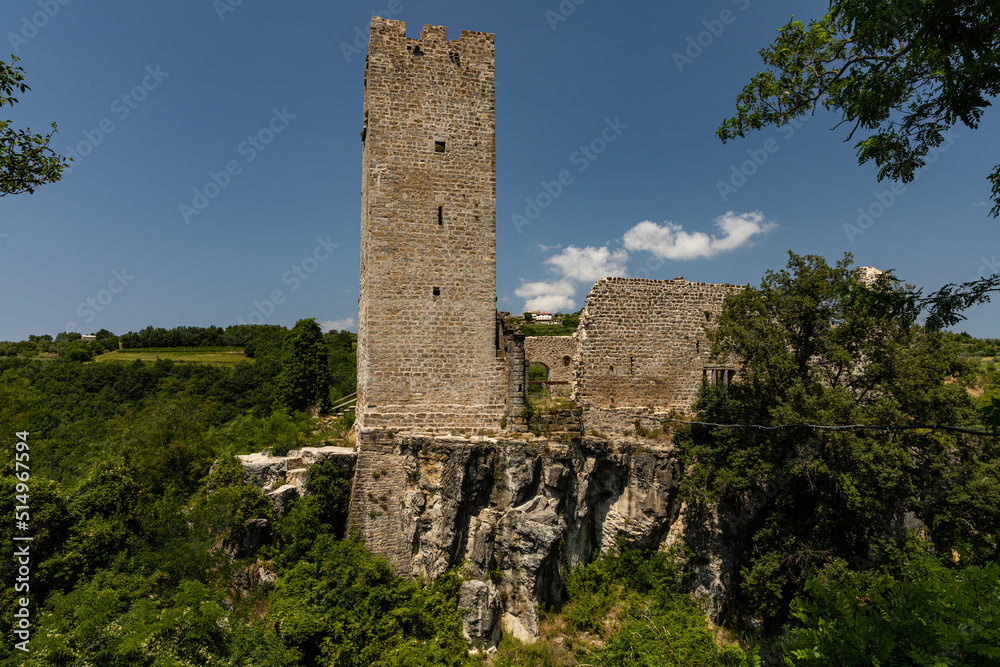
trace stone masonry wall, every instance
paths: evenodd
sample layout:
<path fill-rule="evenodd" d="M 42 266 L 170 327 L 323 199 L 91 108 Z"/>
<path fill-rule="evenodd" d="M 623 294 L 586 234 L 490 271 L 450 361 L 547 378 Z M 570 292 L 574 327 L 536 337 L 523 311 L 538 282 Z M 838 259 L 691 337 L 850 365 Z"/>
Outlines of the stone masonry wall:
<path fill-rule="evenodd" d="M 405 23 L 373 17 L 365 76 L 361 242 L 361 270 L 358 329 L 358 428 L 411 429 L 498 428 L 508 411 L 509 379 L 501 337 L 497 332 L 495 302 L 495 148 L 494 38 L 491 34 L 463 31 L 459 40 L 448 41 L 445 27 L 424 26 L 419 40 L 405 37 Z"/>
<path fill-rule="evenodd" d="M 529 365 L 533 363 L 542 363 L 548 368 L 548 380 L 554 382 L 564 381 L 572 383 L 574 376 L 574 371 L 578 353 L 578 340 L 573 336 L 534 336 L 525 338 L 525 353 Z M 557 386 L 550 389 L 560 394 Z M 568 384 L 565 393 L 570 393 Z"/>
<path fill-rule="evenodd" d="M 583 405 L 604 408 L 644 408 L 653 413 L 676 411 L 690 412 L 708 368 L 714 368 L 709 361 L 710 346 L 704 330 L 720 312 L 725 297 L 741 289 L 736 285 L 689 282 L 679 278 L 674 280 L 653 280 L 608 278 L 596 282 L 588 296 L 577 333 L 580 349 L 574 384 L 574 398 Z M 597 427 L 587 424 L 588 429 Z"/>
<path fill-rule="evenodd" d="M 526 404 L 527 380 L 527 366 L 525 346 L 526 339 L 516 323 L 516 318 L 511 318 L 508 312 L 497 312 L 497 335 L 502 349 L 498 352 L 498 361 L 506 373 L 507 381 L 507 389 L 506 430 L 512 432 L 523 432 L 527 430 L 527 424 L 524 415 Z"/>
<path fill-rule="evenodd" d="M 673 434 L 672 424 L 664 421 L 672 416 L 665 412 L 650 412 L 648 408 L 636 407 L 613 409 L 591 407 L 586 410 L 584 417 L 584 425 L 587 435 L 595 437 L 622 436 L 631 436 L 637 434 L 636 423 L 643 429 L 650 432 L 661 430 L 666 432 L 665 441 L 661 435 L 661 441 L 672 442 Z"/>

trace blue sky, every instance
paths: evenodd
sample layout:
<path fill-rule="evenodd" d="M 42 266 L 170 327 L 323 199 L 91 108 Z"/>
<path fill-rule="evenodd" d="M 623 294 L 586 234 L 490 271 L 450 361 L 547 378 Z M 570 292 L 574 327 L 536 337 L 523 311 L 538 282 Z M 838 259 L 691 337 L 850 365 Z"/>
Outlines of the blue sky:
<path fill-rule="evenodd" d="M 1000 132 L 996 109 L 989 110 L 979 131 L 958 127 L 949 144 L 911 185 L 876 182 L 874 165 L 858 166 L 852 146 L 827 114 L 723 146 L 713 135 L 721 120 L 733 113 L 735 96 L 759 67 L 758 52 L 790 16 L 816 17 L 827 4 L 813 0 L 730 0 L 612 3 L 607 0 L 508 0 L 236 1 L 4 0 L 0 10 L 4 55 L 17 51 L 32 89 L 3 117 L 38 131 L 57 121 L 56 148 L 81 156 L 62 182 L 0 201 L 0 340 L 21 340 L 32 334 L 108 329 L 119 334 L 144 327 L 264 322 L 290 326 L 305 316 L 352 330 L 357 316 L 363 68 L 370 14 L 405 20 L 410 37 L 425 23 L 447 26 L 452 40 L 464 29 L 496 33 L 498 308 L 517 312 L 526 306 L 580 308 L 593 281 L 606 274 L 757 284 L 765 270 L 784 267 L 788 251 L 825 255 L 832 263 L 850 250 L 858 264 L 894 269 L 899 277 L 929 289 L 1000 270 L 997 222 L 989 218 L 987 174 L 997 160 Z M 999 303 L 976 308 L 958 329 L 980 336 L 1000 336 Z"/>

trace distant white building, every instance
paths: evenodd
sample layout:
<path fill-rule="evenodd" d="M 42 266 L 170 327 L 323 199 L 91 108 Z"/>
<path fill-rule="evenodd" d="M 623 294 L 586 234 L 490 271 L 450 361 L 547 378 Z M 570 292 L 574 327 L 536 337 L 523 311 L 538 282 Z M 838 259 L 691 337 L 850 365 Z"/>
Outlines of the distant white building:
<path fill-rule="evenodd" d="M 553 319 L 553 314 L 540 311 L 525 311 L 524 315 L 531 315 L 533 320 L 539 323 L 552 323 Z"/>
<path fill-rule="evenodd" d="M 96 335 L 81 335 L 81 340 L 85 342 L 95 342 L 97 339 Z"/>

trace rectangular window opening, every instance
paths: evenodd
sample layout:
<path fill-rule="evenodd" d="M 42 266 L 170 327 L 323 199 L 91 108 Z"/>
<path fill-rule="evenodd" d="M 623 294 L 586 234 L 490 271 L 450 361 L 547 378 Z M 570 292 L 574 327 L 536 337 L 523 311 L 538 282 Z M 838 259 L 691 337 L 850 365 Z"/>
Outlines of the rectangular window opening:
<path fill-rule="evenodd" d="M 433 296 L 435 297 L 439 297 L 441 292 L 441 291 L 440 287 L 433 287 Z"/>
<path fill-rule="evenodd" d="M 446 149 L 446 141 L 435 141 L 435 145 L 434 150 L 438 153 L 444 153 Z"/>
<path fill-rule="evenodd" d="M 443 206 L 439 206 L 437 215 L 438 223 L 439 225 L 443 225 Z"/>

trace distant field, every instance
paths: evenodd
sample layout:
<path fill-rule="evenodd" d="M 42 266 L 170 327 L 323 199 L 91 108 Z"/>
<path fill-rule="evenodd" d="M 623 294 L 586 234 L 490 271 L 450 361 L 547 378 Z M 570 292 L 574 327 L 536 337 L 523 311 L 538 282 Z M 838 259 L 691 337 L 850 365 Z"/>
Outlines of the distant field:
<path fill-rule="evenodd" d="M 138 360 L 154 362 L 158 359 L 169 359 L 176 363 L 196 363 L 218 365 L 232 365 L 244 361 L 254 361 L 246 358 L 242 348 L 145 348 L 141 349 L 117 350 L 94 357 L 96 362 L 130 362 Z"/>

